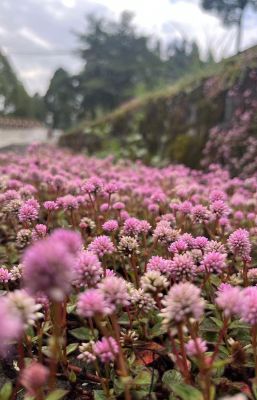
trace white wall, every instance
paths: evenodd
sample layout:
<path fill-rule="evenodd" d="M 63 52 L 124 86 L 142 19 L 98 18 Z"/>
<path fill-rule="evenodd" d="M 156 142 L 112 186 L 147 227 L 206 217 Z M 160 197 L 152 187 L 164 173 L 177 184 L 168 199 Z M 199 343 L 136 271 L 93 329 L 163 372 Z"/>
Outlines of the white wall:
<path fill-rule="evenodd" d="M 0 147 L 8 146 L 14 144 L 30 144 L 36 142 L 44 142 L 49 141 L 47 135 L 47 129 L 44 127 L 38 127 L 40 128 L 18 129 L 6 129 L 0 128 Z M 56 134 L 57 133 L 53 132 L 53 138 L 49 142 L 55 142 Z"/>

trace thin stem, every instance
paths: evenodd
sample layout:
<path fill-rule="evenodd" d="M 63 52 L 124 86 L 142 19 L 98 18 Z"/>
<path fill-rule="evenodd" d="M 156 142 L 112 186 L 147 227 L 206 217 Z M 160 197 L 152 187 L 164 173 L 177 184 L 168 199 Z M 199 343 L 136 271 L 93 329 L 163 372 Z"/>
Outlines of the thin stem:
<path fill-rule="evenodd" d="M 185 348 L 184 337 L 183 333 L 183 329 L 182 324 L 179 324 L 177 328 L 178 332 L 178 336 L 180 344 L 181 353 L 184 366 L 185 375 L 186 383 L 190 383 L 191 381 L 190 373 L 189 371 L 187 359 Z"/>

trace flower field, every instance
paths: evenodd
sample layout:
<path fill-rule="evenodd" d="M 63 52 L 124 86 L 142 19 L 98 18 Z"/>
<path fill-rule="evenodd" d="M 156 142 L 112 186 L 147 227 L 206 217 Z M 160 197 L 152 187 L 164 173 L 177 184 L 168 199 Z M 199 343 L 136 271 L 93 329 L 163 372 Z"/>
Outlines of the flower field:
<path fill-rule="evenodd" d="M 161 169 L 144 166 L 141 162 L 120 161 L 115 163 L 111 157 L 104 159 L 88 158 L 55 148 L 32 145 L 24 156 L 11 153 L 0 153 L 0 310 L 1 400 L 23 399 L 38 400 L 79 399 L 83 400 L 122 399 L 174 400 L 257 399 L 257 269 L 256 260 L 257 238 L 257 178 L 253 176 L 246 179 L 231 177 L 227 171 L 212 163 L 205 172 L 192 170 L 181 165 L 172 165 Z"/>

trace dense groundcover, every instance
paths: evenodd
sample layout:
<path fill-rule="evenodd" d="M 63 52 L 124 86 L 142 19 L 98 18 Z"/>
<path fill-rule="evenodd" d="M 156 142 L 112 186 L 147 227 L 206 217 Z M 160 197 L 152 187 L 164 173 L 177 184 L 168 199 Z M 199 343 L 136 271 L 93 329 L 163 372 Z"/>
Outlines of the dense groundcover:
<path fill-rule="evenodd" d="M 38 400 L 79 399 L 162 399 L 207 400 L 224 398 L 245 399 L 257 399 L 257 279 L 256 256 L 257 234 L 257 177 L 244 180 L 229 177 L 228 172 L 213 164 L 206 173 L 195 171 L 182 166 L 172 166 L 159 169 L 125 161 L 114 164 L 111 158 L 101 160 L 75 155 L 53 148 L 32 146 L 25 155 L 0 154 L 0 255 L 1 259 L 0 278 L 1 291 L 0 304 L 1 400 L 25 398 Z"/>

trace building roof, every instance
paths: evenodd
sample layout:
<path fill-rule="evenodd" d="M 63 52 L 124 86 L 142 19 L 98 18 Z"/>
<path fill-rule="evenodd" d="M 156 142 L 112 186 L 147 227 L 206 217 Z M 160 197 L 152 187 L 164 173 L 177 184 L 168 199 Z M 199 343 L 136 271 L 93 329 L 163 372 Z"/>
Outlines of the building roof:
<path fill-rule="evenodd" d="M 0 116 L 0 129 L 20 129 L 37 128 L 45 126 L 40 122 L 36 120 L 14 117 L 4 116 Z"/>

